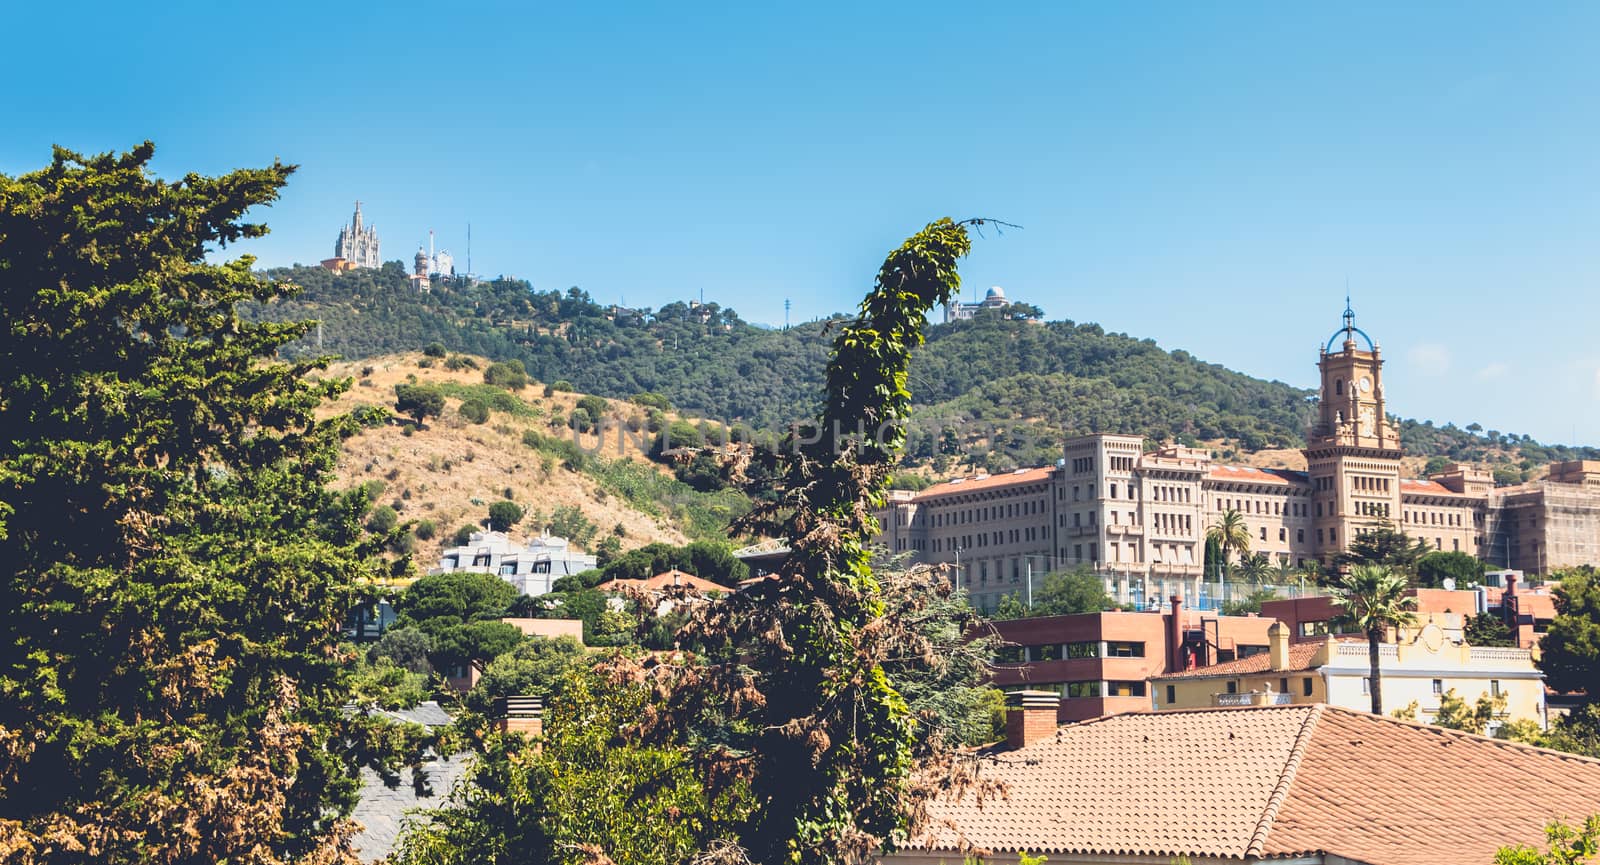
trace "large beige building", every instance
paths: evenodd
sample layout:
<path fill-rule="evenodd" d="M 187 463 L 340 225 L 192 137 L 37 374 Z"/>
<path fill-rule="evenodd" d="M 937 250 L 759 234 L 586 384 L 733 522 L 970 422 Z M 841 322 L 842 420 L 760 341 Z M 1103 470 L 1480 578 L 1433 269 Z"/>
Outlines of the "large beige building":
<path fill-rule="evenodd" d="M 1173 592 L 1200 599 L 1206 529 L 1226 510 L 1240 511 L 1250 529 L 1252 550 L 1291 564 L 1329 560 L 1361 532 L 1390 525 L 1441 550 L 1468 552 L 1496 565 L 1534 573 L 1600 561 L 1600 461 L 1557 463 L 1544 481 L 1496 489 L 1487 471 L 1457 464 L 1425 480 L 1402 477 L 1399 429 L 1387 411 L 1380 346 L 1355 326 L 1353 313 L 1347 308 L 1342 325 L 1320 351 L 1318 413 L 1307 433 L 1307 472 L 1218 465 L 1206 451 L 1170 445 L 1146 452 L 1141 436 L 1098 434 L 1070 439 L 1057 466 L 953 480 L 920 492 L 894 491 L 880 517 L 883 545 L 923 562 L 950 564 L 978 607 L 991 610 L 1003 596 L 1029 592 L 1029 575 L 1087 563 L 1103 573 L 1115 595 L 1158 603 Z"/>

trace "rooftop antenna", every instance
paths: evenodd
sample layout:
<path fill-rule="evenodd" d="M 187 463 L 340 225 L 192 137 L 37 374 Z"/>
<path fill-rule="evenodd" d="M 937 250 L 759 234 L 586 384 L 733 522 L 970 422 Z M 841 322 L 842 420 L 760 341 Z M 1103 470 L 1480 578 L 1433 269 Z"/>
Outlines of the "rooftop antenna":
<path fill-rule="evenodd" d="M 431 269 L 434 265 L 435 257 L 435 251 L 434 238 L 435 234 L 434 230 L 430 228 L 428 238 L 429 266 Z"/>
<path fill-rule="evenodd" d="M 791 299 L 786 298 L 784 302 L 785 314 L 785 322 L 784 329 L 787 330 L 790 328 L 790 317 Z"/>
<path fill-rule="evenodd" d="M 468 221 L 467 228 L 467 274 L 469 278 L 473 275 L 471 260 L 471 225 Z"/>

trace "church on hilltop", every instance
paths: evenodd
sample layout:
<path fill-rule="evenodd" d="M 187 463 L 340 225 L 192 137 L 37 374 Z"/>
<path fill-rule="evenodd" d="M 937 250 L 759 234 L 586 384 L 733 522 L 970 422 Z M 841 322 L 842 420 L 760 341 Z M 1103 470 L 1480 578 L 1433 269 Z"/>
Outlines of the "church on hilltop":
<path fill-rule="evenodd" d="M 1176 592 L 1198 599 L 1203 575 L 1206 529 L 1228 510 L 1240 512 L 1250 532 L 1251 550 L 1290 565 L 1328 563 L 1360 533 L 1390 526 L 1439 550 L 1465 552 L 1495 566 L 1541 574 L 1560 568 L 1600 562 L 1600 460 L 1555 463 L 1544 480 L 1496 489 L 1488 471 L 1457 463 L 1424 480 L 1402 476 L 1399 429 L 1387 411 L 1380 346 L 1358 327 L 1348 307 L 1342 323 L 1318 354 L 1321 383 L 1317 417 L 1307 432 L 1306 471 L 1220 465 L 1204 450 L 1168 444 L 1146 453 L 1142 436 L 1099 433 L 1070 439 L 1057 466 L 955 479 L 918 492 L 893 491 L 879 515 L 882 544 L 919 562 L 950 564 L 975 605 L 991 611 L 1003 596 L 1022 593 L 1025 578 L 1053 570 L 1087 564 L 1106 576 L 1115 596 L 1161 598 Z"/>
<path fill-rule="evenodd" d="M 321 261 L 321 266 L 329 270 L 340 272 L 360 268 L 375 269 L 381 267 L 380 242 L 374 226 L 363 225 L 361 202 L 357 200 L 351 223 L 341 229 L 334 246 L 334 257 Z"/>

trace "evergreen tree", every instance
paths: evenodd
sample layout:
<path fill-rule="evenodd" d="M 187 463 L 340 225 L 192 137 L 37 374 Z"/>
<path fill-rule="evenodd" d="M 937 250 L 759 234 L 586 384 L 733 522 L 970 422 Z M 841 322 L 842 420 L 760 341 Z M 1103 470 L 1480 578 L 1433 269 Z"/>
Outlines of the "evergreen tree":
<path fill-rule="evenodd" d="M 340 439 L 358 428 L 351 416 L 319 420 L 315 410 L 346 385 L 307 377 L 322 364 L 274 362 L 277 348 L 306 334 L 310 324 L 246 323 L 235 312 L 243 301 L 268 303 L 293 291 L 252 275 L 250 258 L 208 265 L 206 251 L 267 232 L 240 219 L 248 209 L 272 202 L 293 169 L 285 165 L 165 182 L 147 170 L 154 148 L 147 142 L 128 153 L 87 157 L 60 149 L 41 172 L 0 178 L 0 316 L 8 325 L 0 356 L 0 625 L 0 846 L 8 862 L 265 863 L 350 861 L 348 812 L 365 721 L 343 715 L 350 681 L 335 639 L 364 582 L 384 576 L 375 540 L 361 529 L 366 492 L 337 495 L 327 489 Z"/>

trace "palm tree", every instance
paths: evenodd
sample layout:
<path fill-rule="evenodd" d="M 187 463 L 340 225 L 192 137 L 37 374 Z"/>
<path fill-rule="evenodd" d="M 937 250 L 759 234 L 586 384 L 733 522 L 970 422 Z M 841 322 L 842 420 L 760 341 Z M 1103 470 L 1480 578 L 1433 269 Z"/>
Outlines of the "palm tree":
<path fill-rule="evenodd" d="M 1215 543 L 1220 547 L 1225 564 L 1230 559 L 1232 553 L 1244 554 L 1249 552 L 1250 540 L 1249 529 L 1241 513 L 1233 508 L 1223 511 L 1216 523 L 1208 528 L 1206 534 L 1207 541 Z"/>
<path fill-rule="evenodd" d="M 1404 575 L 1385 565 L 1357 564 L 1335 580 L 1333 601 L 1342 608 L 1348 621 L 1367 635 L 1369 647 L 1371 712 L 1382 716 L 1380 653 L 1382 638 L 1389 629 L 1412 625 L 1418 620 L 1414 611 L 1416 599 L 1405 594 L 1408 589 L 1408 581 Z"/>
<path fill-rule="evenodd" d="M 1263 585 L 1274 572 L 1274 568 L 1269 557 L 1265 553 L 1257 553 L 1241 558 L 1240 562 L 1232 568 L 1236 578 L 1251 585 L 1256 586 Z"/>

